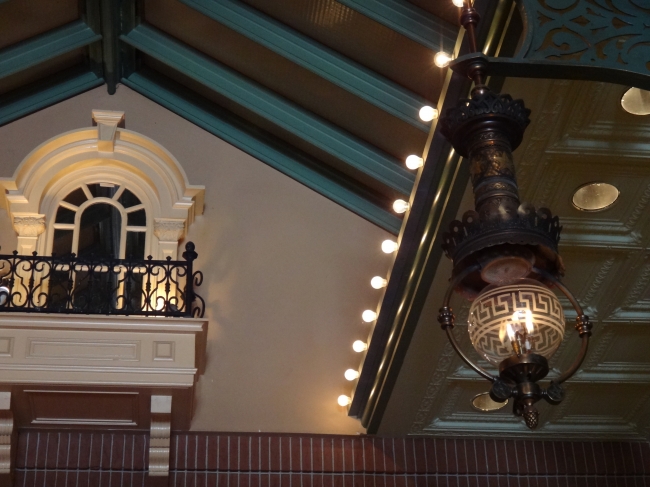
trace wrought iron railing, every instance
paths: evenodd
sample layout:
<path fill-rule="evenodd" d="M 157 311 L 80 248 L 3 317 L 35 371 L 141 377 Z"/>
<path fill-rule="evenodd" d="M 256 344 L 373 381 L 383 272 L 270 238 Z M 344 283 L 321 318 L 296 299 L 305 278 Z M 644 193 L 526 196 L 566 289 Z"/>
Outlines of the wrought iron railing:
<path fill-rule="evenodd" d="M 198 255 L 192 242 L 187 242 L 182 261 L 145 259 L 113 259 L 89 257 L 61 256 L 18 255 L 16 251 L 11 255 L 0 255 L 0 275 L 2 282 L 0 289 L 0 312 L 67 313 L 84 314 L 133 315 L 177 317 L 203 317 L 206 302 L 195 292 L 195 286 L 200 286 L 203 280 L 202 272 L 193 270 L 193 263 Z"/>

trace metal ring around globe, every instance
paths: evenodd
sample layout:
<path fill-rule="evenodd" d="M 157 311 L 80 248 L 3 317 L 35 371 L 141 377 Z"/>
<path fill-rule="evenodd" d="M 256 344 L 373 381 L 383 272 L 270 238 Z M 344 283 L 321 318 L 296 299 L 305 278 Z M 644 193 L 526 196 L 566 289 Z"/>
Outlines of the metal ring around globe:
<path fill-rule="evenodd" d="M 445 330 L 450 343 L 456 352 L 467 365 L 480 375 L 492 382 L 496 381 L 497 377 L 491 374 L 475 363 L 468 357 L 464 353 L 460 348 L 452 332 L 451 327 L 447 327 Z M 451 280 L 450 284 L 445 294 L 442 307 L 449 308 L 451 297 L 456 286 L 469 275 L 474 272 L 480 270 L 481 266 L 479 265 L 475 265 L 467 268 L 457 276 Z"/>

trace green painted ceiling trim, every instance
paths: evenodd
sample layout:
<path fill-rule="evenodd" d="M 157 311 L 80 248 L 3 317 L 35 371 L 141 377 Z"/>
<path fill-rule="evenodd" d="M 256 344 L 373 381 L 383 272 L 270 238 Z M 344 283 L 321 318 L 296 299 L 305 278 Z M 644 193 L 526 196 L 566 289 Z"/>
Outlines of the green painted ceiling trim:
<path fill-rule="evenodd" d="M 0 125 L 6 124 L 24 116 L 104 84 L 104 80 L 85 68 L 73 68 L 9 93 L 0 98 Z"/>
<path fill-rule="evenodd" d="M 380 23 L 406 37 L 436 52 L 443 50 L 450 53 L 454 46 L 458 36 L 459 28 L 404 0 L 336 0 L 340 3 Z M 444 0 L 451 6 L 451 0 Z"/>
<path fill-rule="evenodd" d="M 125 85 L 245 152 L 391 233 L 397 235 L 401 226 L 401 219 L 380 204 L 372 201 L 373 196 L 333 171 L 323 168 L 310 157 L 242 119 L 174 82 L 145 68 L 121 80 Z"/>
<path fill-rule="evenodd" d="M 185 4 L 310 71 L 396 117 L 428 133 L 430 126 L 421 122 L 418 116 L 418 111 L 422 106 L 430 104 L 426 99 L 408 90 L 292 29 L 268 16 L 237 0 L 180 0 Z"/>
<path fill-rule="evenodd" d="M 368 144 L 304 109 L 210 58 L 164 34 L 151 26 L 142 24 L 120 38 L 125 42 L 218 93 L 337 158 L 374 179 L 404 195 L 410 194 L 414 181 L 414 176 L 396 159 Z"/>
<path fill-rule="evenodd" d="M 75 21 L 60 28 L 45 33 L 13 46 L 0 50 L 0 79 L 71 51 L 102 39 L 101 35 L 95 33 L 88 25 L 81 21 Z"/>

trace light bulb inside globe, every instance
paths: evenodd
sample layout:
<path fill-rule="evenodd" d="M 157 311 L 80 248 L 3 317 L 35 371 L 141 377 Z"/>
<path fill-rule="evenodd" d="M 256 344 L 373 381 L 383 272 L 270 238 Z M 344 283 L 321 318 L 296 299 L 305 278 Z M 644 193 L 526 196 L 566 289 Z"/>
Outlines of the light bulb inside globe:
<path fill-rule="evenodd" d="M 351 381 L 355 380 L 359 377 L 359 373 L 357 370 L 351 369 L 347 369 L 344 374 L 346 380 Z"/>
<path fill-rule="evenodd" d="M 367 344 L 360 340 L 358 340 L 353 343 L 352 347 L 355 352 L 360 353 L 366 350 L 367 348 Z"/>
<path fill-rule="evenodd" d="M 370 310 L 366 310 L 362 313 L 362 317 L 363 321 L 368 323 L 374 321 L 377 317 L 377 313 L 374 311 Z"/>
<path fill-rule="evenodd" d="M 434 55 L 434 64 L 439 67 L 442 68 L 448 66 L 452 59 L 452 57 L 447 53 L 441 51 Z"/>
<path fill-rule="evenodd" d="M 397 199 L 393 204 L 393 209 L 396 213 L 400 214 L 404 213 L 408 210 L 410 206 L 409 203 L 401 199 Z"/>
<path fill-rule="evenodd" d="M 380 289 L 386 287 L 387 283 L 387 280 L 379 276 L 376 276 L 372 278 L 370 283 L 372 288 L 376 289 Z"/>
<path fill-rule="evenodd" d="M 422 121 L 427 122 L 431 121 L 434 119 L 438 118 L 439 114 L 438 110 L 430 106 L 423 106 L 419 111 L 419 116 Z"/>
<path fill-rule="evenodd" d="M 391 240 L 384 240 L 382 243 L 381 247 L 383 252 L 388 254 L 394 252 L 398 249 L 399 245 L 395 242 Z"/>
<path fill-rule="evenodd" d="M 349 405 L 351 402 L 351 398 L 348 396 L 344 395 L 340 395 L 337 401 L 339 405 L 340 406 L 344 407 Z"/>
<path fill-rule="evenodd" d="M 529 279 L 522 279 L 503 285 L 491 285 L 485 288 L 473 302 L 470 308 L 468 332 L 473 346 L 484 359 L 497 366 L 505 359 L 512 356 L 533 353 L 549 359 L 558 348 L 564 335 L 565 321 L 562 306 L 556 295 L 547 287 L 537 281 Z"/>
<path fill-rule="evenodd" d="M 452 0 L 453 5 L 460 8 L 464 7 L 464 0 Z"/>
<path fill-rule="evenodd" d="M 408 169 L 414 170 L 419 168 L 422 167 L 423 163 L 423 159 L 420 157 L 416 155 L 410 155 L 406 158 L 405 163 Z"/>

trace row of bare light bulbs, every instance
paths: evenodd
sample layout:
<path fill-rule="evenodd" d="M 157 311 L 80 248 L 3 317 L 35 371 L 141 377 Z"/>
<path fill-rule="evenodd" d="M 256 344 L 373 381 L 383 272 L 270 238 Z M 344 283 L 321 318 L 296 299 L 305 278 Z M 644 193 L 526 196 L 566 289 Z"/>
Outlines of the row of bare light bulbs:
<path fill-rule="evenodd" d="M 399 245 L 397 242 L 388 239 L 383 241 L 381 247 L 383 252 L 388 254 L 393 253 L 398 249 Z M 376 276 L 371 279 L 370 284 L 374 289 L 381 289 L 387 286 L 388 280 L 380 276 Z M 362 320 L 367 323 L 375 321 L 378 315 L 375 311 L 369 309 L 362 312 Z M 352 348 L 356 353 L 361 353 L 367 350 L 368 344 L 361 340 L 357 340 L 352 343 Z M 352 381 L 357 379 L 361 373 L 357 370 L 349 368 L 344 373 L 345 380 Z M 340 395 L 338 398 L 338 404 L 343 407 L 348 406 L 351 402 L 351 397 L 346 395 Z"/>
<path fill-rule="evenodd" d="M 429 122 L 437 118 L 438 118 L 438 110 L 430 106 L 423 106 L 419 112 L 419 116 L 422 121 Z M 424 164 L 423 158 L 416 155 L 410 155 L 406 158 L 405 163 L 406 167 L 412 170 L 417 170 Z M 399 214 L 405 213 L 410 208 L 410 204 L 406 201 L 401 199 L 396 199 L 393 204 L 393 211 Z"/>
<path fill-rule="evenodd" d="M 439 116 L 438 110 L 430 106 L 425 106 L 420 109 L 419 114 L 420 119 L 425 122 L 430 122 Z M 453 57 L 448 53 L 441 51 L 434 55 L 434 64 L 441 68 L 446 67 L 452 61 Z M 407 167 L 412 170 L 416 170 L 423 166 L 423 158 L 416 155 L 411 155 L 406 158 L 405 163 Z M 404 213 L 408 210 L 410 206 L 408 202 L 398 198 L 393 204 L 393 210 L 397 213 Z M 399 246 L 397 242 L 390 240 L 386 240 L 382 242 L 382 251 L 389 254 L 395 252 Z M 376 276 L 371 279 L 370 285 L 375 289 L 383 289 L 387 284 L 387 280 L 380 276 Z M 365 310 L 362 314 L 363 322 L 370 323 L 376 320 L 377 316 L 377 312 L 370 310 Z M 361 340 L 357 340 L 353 343 L 352 347 L 355 352 L 361 353 L 367 350 L 368 344 Z M 357 379 L 360 374 L 358 370 L 351 369 L 347 369 L 344 374 L 345 378 L 349 381 L 353 381 Z M 351 397 L 346 395 L 340 395 L 338 398 L 338 404 L 343 407 L 348 406 L 351 402 Z M 460 8 L 464 7 L 466 1 L 470 2 L 472 0 L 451 0 L 455 6 Z"/>
<path fill-rule="evenodd" d="M 438 110 L 429 106 L 425 106 L 420 109 L 419 114 L 421 121 L 430 122 L 438 117 Z M 405 163 L 408 168 L 414 170 L 420 168 L 423 164 L 423 159 L 415 155 L 411 155 L 406 158 Z M 398 250 L 399 244 L 395 241 L 387 239 L 382 242 L 381 248 L 384 253 L 391 254 Z M 381 289 L 387 286 L 388 280 L 380 276 L 376 276 L 371 279 L 370 284 L 374 289 Z M 409 208 L 409 203 L 403 200 L 399 199 L 393 203 L 393 210 L 398 213 L 405 213 Z M 353 350 L 359 354 L 367 350 L 368 344 L 361 340 L 356 340 L 352 345 Z M 377 313 L 372 310 L 365 310 L 362 314 L 362 320 L 367 323 L 375 321 L 377 317 Z M 353 381 L 357 379 L 360 374 L 358 370 L 352 369 L 347 369 L 344 374 L 346 380 Z M 346 395 L 340 395 L 338 398 L 338 404 L 343 407 L 348 406 L 351 402 L 351 397 Z"/>

